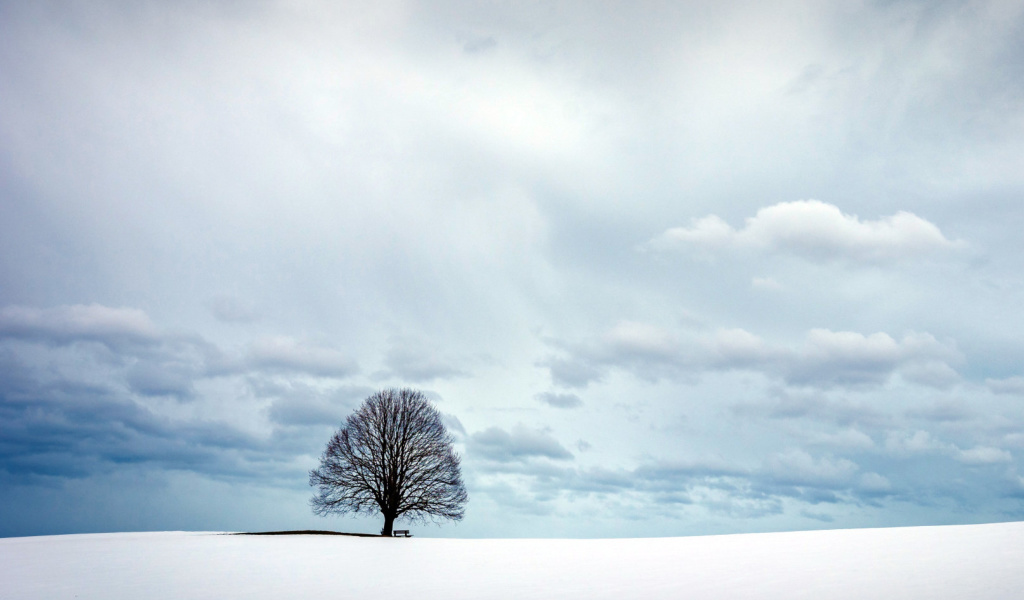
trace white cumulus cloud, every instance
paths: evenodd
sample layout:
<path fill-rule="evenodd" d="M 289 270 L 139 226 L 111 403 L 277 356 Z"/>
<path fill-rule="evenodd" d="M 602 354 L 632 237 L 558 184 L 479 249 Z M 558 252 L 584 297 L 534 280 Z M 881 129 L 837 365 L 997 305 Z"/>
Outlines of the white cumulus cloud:
<path fill-rule="evenodd" d="M 964 241 L 948 239 L 936 225 L 912 213 L 903 211 L 875 220 L 862 220 L 858 216 L 845 214 L 836 206 L 815 199 L 781 203 L 760 209 L 754 217 L 747 218 L 743 228 L 736 229 L 715 214 L 692 220 L 690 226 L 670 228 L 645 244 L 646 248 L 658 250 L 687 249 L 710 251 L 734 248 L 743 248 L 792 254 L 811 260 L 847 259 L 872 262 L 889 261 L 925 256 L 964 247 Z"/>

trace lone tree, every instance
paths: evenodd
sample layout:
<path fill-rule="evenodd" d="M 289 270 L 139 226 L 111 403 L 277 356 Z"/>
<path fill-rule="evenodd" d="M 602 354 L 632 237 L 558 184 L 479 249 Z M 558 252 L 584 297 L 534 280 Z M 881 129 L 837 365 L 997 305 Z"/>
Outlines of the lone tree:
<path fill-rule="evenodd" d="M 382 390 L 368 397 L 333 436 L 322 454 L 319 467 L 308 474 L 310 483 L 317 491 L 310 503 L 317 515 L 381 512 L 384 518 L 383 536 L 391 536 L 395 520 L 401 518 L 417 521 L 449 519 L 462 520 L 468 496 L 461 477 L 460 458 L 453 449 L 453 439 L 442 422 L 440 414 L 421 392 L 407 388 Z"/>

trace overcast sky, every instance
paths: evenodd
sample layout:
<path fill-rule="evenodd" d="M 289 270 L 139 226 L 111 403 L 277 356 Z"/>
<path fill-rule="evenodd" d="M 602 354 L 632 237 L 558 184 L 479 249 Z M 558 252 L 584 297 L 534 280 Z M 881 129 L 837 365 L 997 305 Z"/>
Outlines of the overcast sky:
<path fill-rule="evenodd" d="M 1024 520 L 1024 1 L 790 2 L 0 2 L 0 535 L 167 529 L 258 530 L 311 528 L 377 532 L 382 519 L 315 518 L 307 476 L 333 431 L 361 400 L 381 387 L 416 386 L 436 402 L 457 438 L 470 498 L 464 522 L 415 532 L 443 536 L 641 536 Z"/>

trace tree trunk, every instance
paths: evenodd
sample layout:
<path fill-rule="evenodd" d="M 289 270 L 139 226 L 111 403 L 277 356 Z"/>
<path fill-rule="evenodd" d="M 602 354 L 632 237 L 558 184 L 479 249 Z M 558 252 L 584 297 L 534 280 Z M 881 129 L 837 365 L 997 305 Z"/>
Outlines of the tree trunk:
<path fill-rule="evenodd" d="M 393 533 L 393 526 L 395 518 L 394 516 L 388 514 L 384 514 L 385 518 L 384 527 L 381 532 L 381 535 L 387 537 L 391 537 Z"/>

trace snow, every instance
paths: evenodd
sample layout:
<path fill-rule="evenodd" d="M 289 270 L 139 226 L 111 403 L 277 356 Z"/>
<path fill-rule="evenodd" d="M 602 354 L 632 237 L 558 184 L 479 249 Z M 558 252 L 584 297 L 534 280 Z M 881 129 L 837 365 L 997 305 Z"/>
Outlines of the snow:
<path fill-rule="evenodd" d="M 779 599 L 1003 599 L 1020 598 L 1024 585 L 1024 522 L 981 525 L 845 530 L 673 538 L 577 540 L 523 539 L 394 539 L 304 535 L 282 536 L 244 536 L 188 532 L 94 534 L 0 539 L 0 598 L 186 599 L 191 598 L 355 598 L 480 599 L 484 598 Z"/>

